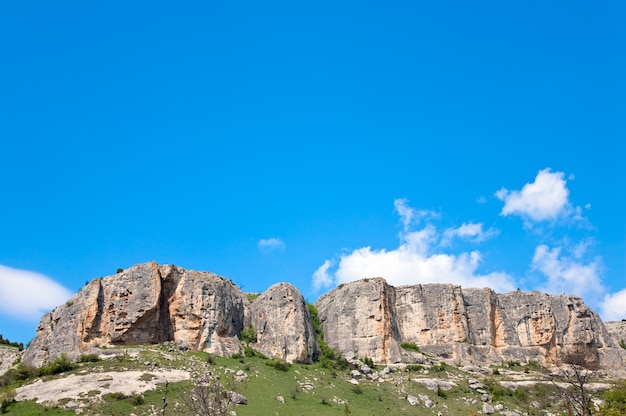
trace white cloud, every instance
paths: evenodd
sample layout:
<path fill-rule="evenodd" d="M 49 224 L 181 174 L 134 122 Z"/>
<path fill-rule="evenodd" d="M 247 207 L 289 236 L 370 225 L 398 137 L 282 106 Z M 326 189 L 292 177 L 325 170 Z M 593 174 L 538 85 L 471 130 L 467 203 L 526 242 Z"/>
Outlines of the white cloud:
<path fill-rule="evenodd" d="M 606 295 L 601 303 L 600 309 L 603 320 L 608 321 L 616 321 L 622 319 L 626 319 L 626 288 L 614 293 Z"/>
<path fill-rule="evenodd" d="M 24 270 L 15 269 L 0 265 L 0 311 L 19 319 L 26 320 L 37 320 L 46 312 L 63 303 L 72 296 L 72 292 L 50 278 L 35 272 Z"/>
<path fill-rule="evenodd" d="M 570 216 L 576 219 L 580 219 L 580 208 L 573 208 L 569 200 L 569 192 L 563 172 L 552 172 L 548 168 L 538 172 L 534 182 L 525 184 L 521 191 L 510 191 L 503 187 L 494 195 L 505 203 L 500 214 L 504 216 L 513 215 L 519 215 L 527 221 L 551 221 Z"/>
<path fill-rule="evenodd" d="M 584 249 L 579 245 L 575 247 L 573 256 L 562 255 L 562 247 L 551 248 L 544 244 L 536 247 L 532 262 L 532 269 L 537 270 L 544 274 L 548 280 L 541 288 L 541 290 L 554 294 L 566 293 L 580 296 L 594 303 L 605 290 L 600 277 L 600 272 L 602 268 L 602 263 L 600 258 L 596 258 L 586 263 L 582 260 L 582 254 L 580 250 Z"/>
<path fill-rule="evenodd" d="M 384 249 L 374 250 L 370 247 L 363 247 L 342 255 L 334 261 L 327 260 L 316 271 L 313 276 L 313 285 L 317 289 L 369 277 L 384 277 L 391 285 L 400 285 L 424 283 L 451 283 L 469 287 L 490 287 L 497 291 L 511 290 L 515 287 L 512 277 L 504 273 L 479 274 L 478 269 L 482 262 L 479 251 L 465 252 L 453 254 L 436 252 L 437 247 L 441 247 L 442 236 L 433 225 L 427 225 L 420 229 L 413 231 L 407 230 L 416 218 L 431 215 L 426 211 L 418 212 L 409 207 L 405 200 L 395 200 L 396 209 L 405 227 L 405 232 L 401 233 L 399 247 L 391 250 Z M 450 231 L 453 235 L 475 237 L 485 235 L 481 225 L 470 223 Z"/>
<path fill-rule="evenodd" d="M 258 241 L 258 246 L 261 251 L 265 253 L 275 250 L 285 250 L 285 243 L 281 239 L 277 238 L 270 238 L 268 239 L 262 239 Z"/>
<path fill-rule="evenodd" d="M 318 290 L 324 287 L 328 287 L 332 285 L 333 278 L 328 272 L 329 268 L 334 264 L 330 260 L 326 260 L 313 274 L 313 285 L 315 290 Z"/>
<path fill-rule="evenodd" d="M 459 227 L 446 229 L 443 234 L 442 245 L 447 245 L 451 244 L 452 240 L 456 238 L 468 240 L 474 242 L 481 242 L 498 234 L 498 231 L 492 228 L 484 231 L 482 223 L 476 223 L 470 222 L 468 223 L 464 223 Z"/>

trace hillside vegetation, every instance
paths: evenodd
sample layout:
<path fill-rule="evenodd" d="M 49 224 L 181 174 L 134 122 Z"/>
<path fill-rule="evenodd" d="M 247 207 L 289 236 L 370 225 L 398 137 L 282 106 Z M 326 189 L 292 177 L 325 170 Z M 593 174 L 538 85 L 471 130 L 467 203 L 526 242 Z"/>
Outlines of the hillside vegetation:
<path fill-rule="evenodd" d="M 513 362 L 489 368 L 457 368 L 435 361 L 425 365 L 371 366 L 364 365 L 371 360 L 354 361 L 344 368 L 326 360 L 312 364 L 291 364 L 266 358 L 247 346 L 245 356 L 215 357 L 203 352 L 180 351 L 172 343 L 162 345 L 102 350 L 103 361 L 94 356 L 83 356 L 79 363 L 67 363 L 61 360 L 37 371 L 20 364 L 0 378 L 0 412 L 17 415 L 66 415 L 79 413 L 86 415 L 161 415 L 193 415 L 187 404 L 192 398 L 193 380 L 209 374 L 219 377 L 219 383 L 247 397 L 247 404 L 232 406 L 237 415 L 417 415 L 476 415 L 487 412 L 506 415 L 567 415 L 566 385 L 550 376 L 547 371 L 536 365 L 523 365 Z M 608 407 L 596 413 L 609 416 L 623 415 L 626 396 L 626 383 L 612 390 L 613 385 L 589 381 L 585 388 L 597 399 L 604 399 Z M 191 378 L 172 382 L 174 376 L 187 373 Z M 96 388 L 84 381 L 90 375 L 96 378 Z M 63 393 L 77 388 L 79 392 L 69 398 Z M 168 405 L 163 407 L 164 396 Z"/>

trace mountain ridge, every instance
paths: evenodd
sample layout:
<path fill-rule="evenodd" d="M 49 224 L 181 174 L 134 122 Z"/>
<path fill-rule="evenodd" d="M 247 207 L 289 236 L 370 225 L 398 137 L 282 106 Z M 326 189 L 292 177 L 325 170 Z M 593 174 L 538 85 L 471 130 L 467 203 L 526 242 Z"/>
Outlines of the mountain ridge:
<path fill-rule="evenodd" d="M 625 376 L 626 350 L 619 347 L 620 323 L 616 323 L 609 332 L 597 314 L 578 297 L 518 291 L 498 294 L 489 289 L 463 289 L 459 286 L 436 284 L 393 287 L 380 277 L 343 284 L 319 297 L 316 303 L 325 341 L 347 358 L 367 357 L 378 363 L 419 362 L 425 352 L 459 365 L 497 363 L 508 360 L 527 362 L 536 361 L 545 366 L 555 366 L 576 358 L 591 369 L 614 376 Z M 39 366 L 64 354 L 71 359 L 112 346 L 174 342 L 182 349 L 199 350 L 223 356 L 239 353 L 244 348 L 240 338 L 243 330 L 252 327 L 255 337 L 254 348 L 266 355 L 290 362 L 310 363 L 318 357 L 319 349 L 309 310 L 299 290 L 289 283 L 277 283 L 252 300 L 231 281 L 219 275 L 150 262 L 133 266 L 114 275 L 92 280 L 64 304 L 42 317 L 35 337 L 24 353 L 23 361 L 28 365 Z M 403 349 L 404 344 L 414 344 L 420 352 Z"/>

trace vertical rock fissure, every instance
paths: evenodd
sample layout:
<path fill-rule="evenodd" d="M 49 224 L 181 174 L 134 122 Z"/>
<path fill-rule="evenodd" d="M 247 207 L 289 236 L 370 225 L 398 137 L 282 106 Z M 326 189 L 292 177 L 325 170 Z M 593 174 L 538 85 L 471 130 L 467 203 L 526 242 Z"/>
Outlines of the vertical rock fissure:
<path fill-rule="evenodd" d="M 159 269 L 158 273 L 161 283 L 161 288 L 158 303 L 158 309 L 159 315 L 158 319 L 159 325 L 159 331 L 158 342 L 162 342 L 174 340 L 174 331 L 170 309 L 170 300 L 176 291 L 178 284 L 178 276 L 175 276 L 175 270 L 172 270 L 164 276 Z"/>

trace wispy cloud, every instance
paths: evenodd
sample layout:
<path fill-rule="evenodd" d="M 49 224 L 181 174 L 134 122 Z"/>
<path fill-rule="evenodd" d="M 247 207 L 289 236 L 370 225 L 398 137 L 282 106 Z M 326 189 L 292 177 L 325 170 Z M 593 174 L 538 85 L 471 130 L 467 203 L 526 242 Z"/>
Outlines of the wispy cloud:
<path fill-rule="evenodd" d="M 532 269 L 541 272 L 547 279 L 540 289 L 546 292 L 555 294 L 564 293 L 572 293 L 585 296 L 586 300 L 596 303 L 605 291 L 601 277 L 602 259 L 598 257 L 586 261 L 582 258 L 581 247 L 577 245 L 571 254 L 564 253 L 564 247 L 550 247 L 543 244 L 536 247 L 532 261 Z"/>
<path fill-rule="evenodd" d="M 43 313 L 47 312 L 64 302 L 72 296 L 72 292 L 50 278 L 41 274 L 30 271 L 11 268 L 6 266 L 0 265 L 0 311 L 15 318 L 26 321 L 39 319 Z"/>
<path fill-rule="evenodd" d="M 460 226 L 456 228 L 448 228 L 443 233 L 442 245 L 450 245 L 454 239 L 460 239 L 475 242 L 481 242 L 490 238 L 498 235 L 499 231 L 493 228 L 485 230 L 483 223 L 476 223 L 470 222 L 468 223 L 464 223 Z"/>
<path fill-rule="evenodd" d="M 403 225 L 404 231 L 408 231 L 412 227 L 418 225 L 425 220 L 437 218 L 441 215 L 436 212 L 431 210 L 418 210 L 413 208 L 408 205 L 408 200 L 403 198 L 394 200 L 394 207 L 400 218 Z"/>
<path fill-rule="evenodd" d="M 285 249 L 286 245 L 281 239 L 277 238 L 270 238 L 268 239 L 263 239 L 259 240 L 258 245 L 259 249 L 264 253 L 266 253 L 277 250 L 282 251 Z"/>
<path fill-rule="evenodd" d="M 533 222 L 550 221 L 555 221 L 559 219 L 582 219 L 582 207 L 573 207 L 569 199 L 569 191 L 563 172 L 551 172 L 549 167 L 538 172 L 534 182 L 525 184 L 521 190 L 510 190 L 503 188 L 496 192 L 495 196 L 505 203 L 500 214 L 504 216 L 515 215 L 522 217 L 525 221 L 525 226 L 531 226 Z"/>
<path fill-rule="evenodd" d="M 455 253 L 445 253 L 440 251 L 443 236 L 434 225 L 428 224 L 419 229 L 413 230 L 412 225 L 416 224 L 418 219 L 428 217 L 432 212 L 415 210 L 408 206 L 407 200 L 396 200 L 394 204 L 405 230 L 400 234 L 400 243 L 398 247 L 390 250 L 385 249 L 375 250 L 368 246 L 354 250 L 333 260 L 327 260 L 313 273 L 313 286 L 317 289 L 369 277 L 384 277 L 390 284 L 397 285 L 425 283 L 452 283 L 470 287 L 490 287 L 499 291 L 514 289 L 513 278 L 505 273 L 500 272 L 485 274 L 477 272 L 483 260 L 479 251 Z M 481 226 L 475 227 L 466 225 L 448 233 L 474 237 L 485 234 Z"/>

